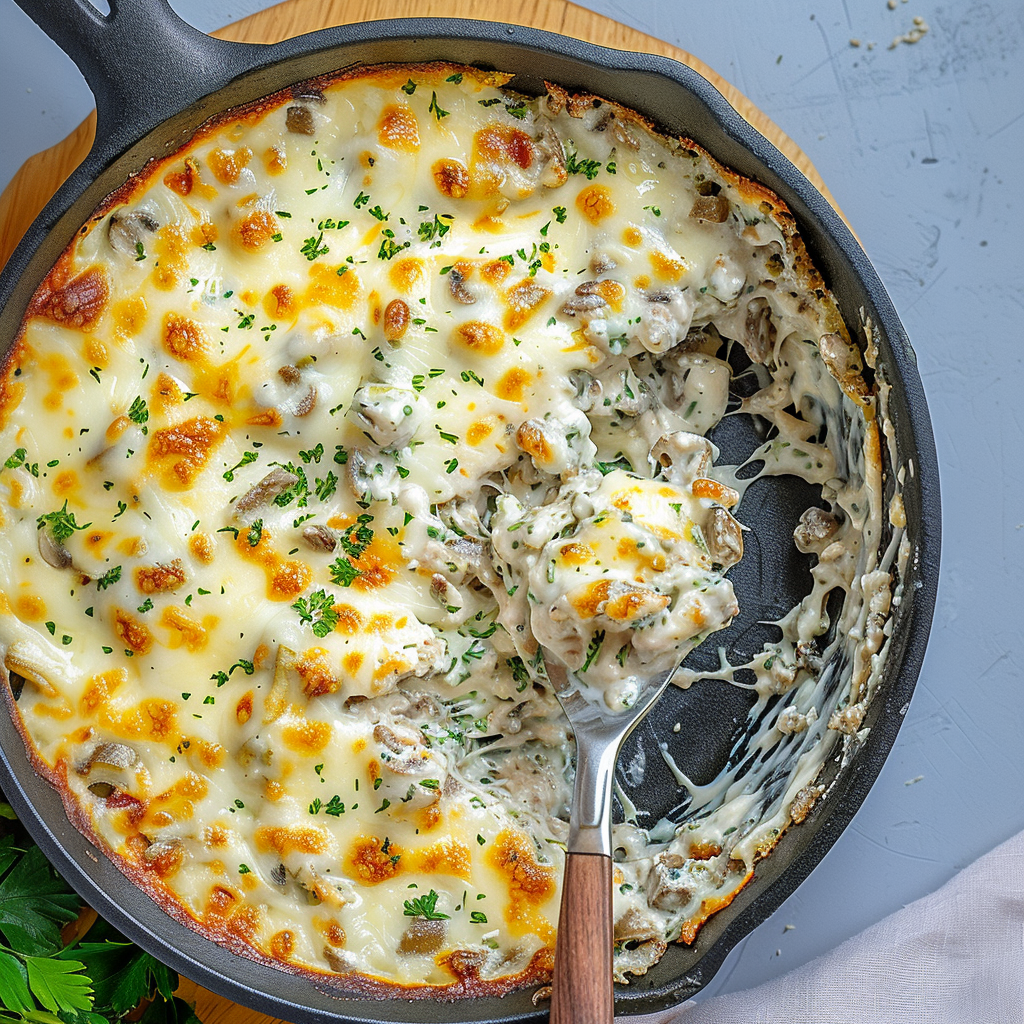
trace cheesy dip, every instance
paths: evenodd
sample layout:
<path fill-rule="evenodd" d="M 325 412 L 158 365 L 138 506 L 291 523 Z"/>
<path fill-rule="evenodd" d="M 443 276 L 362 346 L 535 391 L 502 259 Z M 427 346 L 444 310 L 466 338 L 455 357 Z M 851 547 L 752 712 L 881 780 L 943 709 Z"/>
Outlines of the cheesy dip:
<path fill-rule="evenodd" d="M 882 549 L 876 395 L 863 382 L 861 357 L 778 199 L 718 165 L 693 143 L 662 138 L 626 108 L 553 88 L 539 100 L 502 90 L 508 76 L 436 65 L 369 68 L 309 83 L 213 121 L 180 151 L 132 179 L 84 228 L 37 291 L 3 376 L 0 398 L 0 647 L 24 737 L 77 823 L 173 916 L 243 954 L 371 992 L 494 993 L 550 976 L 572 773 L 572 738 L 545 676 L 545 657 L 569 667 L 612 707 L 629 707 L 643 678 L 673 665 L 738 613 L 727 571 L 743 558 L 742 495 L 758 475 L 795 474 L 821 489 L 821 501 L 803 514 L 794 541 L 815 562 L 807 597 L 778 623 L 779 640 L 710 676 L 757 690 L 746 740 L 758 763 L 735 759 L 712 785 L 697 786 L 674 768 L 690 798 L 680 819 L 651 825 L 624 795 L 615 872 L 616 974 L 640 973 L 735 896 L 790 822 L 802 820 L 823 788 L 816 777 L 840 736 L 856 737 L 882 659 L 900 522 Z M 766 439 L 743 467 L 717 466 L 708 434 L 727 414 L 756 416 Z M 733 386 L 741 359 L 749 386 L 741 399 Z M 681 669 L 681 686 L 709 676 Z"/>

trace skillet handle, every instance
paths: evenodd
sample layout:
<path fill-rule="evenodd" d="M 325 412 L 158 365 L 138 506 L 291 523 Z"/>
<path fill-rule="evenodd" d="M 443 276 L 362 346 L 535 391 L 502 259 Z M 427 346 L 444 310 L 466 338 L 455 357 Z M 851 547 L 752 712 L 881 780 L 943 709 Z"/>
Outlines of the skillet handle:
<path fill-rule="evenodd" d="M 569 852 L 566 856 L 553 978 L 550 1018 L 551 1024 L 611 1024 L 614 1014 L 614 994 L 612 976 L 612 859 L 605 854 Z"/>
<path fill-rule="evenodd" d="M 96 150 L 118 153 L 172 113 L 214 92 L 251 65 L 250 46 L 216 39 L 186 23 L 172 10 L 168 0 L 109 0 L 110 15 L 103 15 L 87 0 L 14 0 L 77 64 L 95 97 L 97 108 Z"/>

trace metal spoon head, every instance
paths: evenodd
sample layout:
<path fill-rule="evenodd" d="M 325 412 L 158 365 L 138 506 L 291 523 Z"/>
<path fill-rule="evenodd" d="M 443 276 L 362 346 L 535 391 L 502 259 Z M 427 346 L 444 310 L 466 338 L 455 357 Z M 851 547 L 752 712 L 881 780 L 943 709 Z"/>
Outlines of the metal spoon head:
<path fill-rule="evenodd" d="M 676 665 L 644 681 L 637 698 L 628 708 L 617 710 L 609 707 L 600 691 L 587 685 L 552 657 L 546 660 L 546 670 L 556 695 L 573 729 L 576 742 L 576 772 L 567 849 L 571 852 L 611 854 L 611 799 L 613 778 L 619 751 L 624 740 L 647 714 L 664 691 L 675 671 Z"/>

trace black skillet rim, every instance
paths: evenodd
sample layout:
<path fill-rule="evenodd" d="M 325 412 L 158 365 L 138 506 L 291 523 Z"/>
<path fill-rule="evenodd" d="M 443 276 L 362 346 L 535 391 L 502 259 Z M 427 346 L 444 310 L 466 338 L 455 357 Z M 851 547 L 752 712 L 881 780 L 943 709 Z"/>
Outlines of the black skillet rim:
<path fill-rule="evenodd" d="M 878 329 L 883 362 L 895 367 L 893 396 L 904 442 L 916 463 L 914 502 L 918 529 L 900 630 L 903 646 L 890 654 L 899 667 L 871 707 L 869 738 L 808 822 L 786 835 L 799 834 L 792 856 L 783 857 L 787 837 L 759 872 L 769 880 L 754 897 L 746 890 L 729 910 L 720 912 L 722 927 L 705 926 L 704 934 L 719 933 L 688 972 L 655 987 L 637 984 L 616 992 L 619 1012 L 644 1013 L 668 1007 L 695 993 L 713 976 L 732 947 L 777 908 L 823 857 L 858 810 L 893 744 L 922 663 L 936 596 L 940 531 L 938 472 L 930 422 L 913 351 L 893 306 L 866 255 L 830 205 L 780 152 L 758 133 L 697 72 L 668 58 L 612 50 L 531 28 L 457 19 L 396 19 L 327 29 L 267 47 L 233 47 L 221 70 L 231 80 L 259 78 L 335 48 L 386 43 L 434 45 L 440 48 L 470 44 L 559 58 L 576 64 L 583 79 L 608 71 L 667 79 L 691 93 L 705 106 L 721 139 L 698 139 L 725 164 L 749 173 L 721 153 L 727 142 L 750 152 L 762 173 L 748 175 L 769 184 L 793 209 L 812 254 L 828 279 L 840 263 L 859 283 L 865 308 Z M 185 975 L 214 990 L 260 1010 L 302 1022 L 378 1020 L 385 1009 L 397 1020 L 540 1021 L 547 1012 L 532 1010 L 523 995 L 469 1000 L 484 1016 L 466 1017 L 467 1003 L 339 998 L 301 978 L 236 956 L 168 917 L 67 822 L 55 791 L 31 770 L 18 734 L 7 720 L 0 724 L 0 778 L 13 805 L 38 844 L 86 900 L 126 934 Z M 150 126 L 116 136 L 121 152 L 97 146 L 32 225 L 0 277 L 0 334 L 23 314 L 24 303 L 53 259 L 41 268 L 29 263 L 55 230 L 66 234 L 58 253 L 76 230 L 60 222 L 94 182 L 176 109 L 174 95 Z M 836 251 L 814 251 L 807 226 L 830 239 Z M 571 82 L 562 83 L 620 99 L 584 80 Z M 16 288 L 27 269 L 35 280 Z M 644 113 L 643 102 L 621 100 Z M 97 95 L 102 116 L 105 97 Z"/>

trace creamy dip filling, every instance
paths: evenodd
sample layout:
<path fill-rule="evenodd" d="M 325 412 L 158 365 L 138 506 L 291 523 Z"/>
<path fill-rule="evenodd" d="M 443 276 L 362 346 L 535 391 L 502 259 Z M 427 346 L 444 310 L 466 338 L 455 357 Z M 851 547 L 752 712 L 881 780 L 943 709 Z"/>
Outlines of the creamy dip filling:
<path fill-rule="evenodd" d="M 726 572 L 743 558 L 744 495 L 756 478 L 792 474 L 820 488 L 821 500 L 803 513 L 792 543 L 814 558 L 811 589 L 777 624 L 779 637 L 743 664 L 675 674 L 684 688 L 714 678 L 757 692 L 737 755 L 712 783 L 698 786 L 660 749 L 689 798 L 678 818 L 651 825 L 621 792 L 626 821 L 615 827 L 616 974 L 643 971 L 733 898 L 790 822 L 801 822 L 823 790 L 818 774 L 839 743 L 856 740 L 887 649 L 893 578 L 906 553 L 899 495 L 883 510 L 877 399 L 863 381 L 861 356 L 777 198 L 716 164 L 694 144 L 660 138 L 626 108 L 553 88 L 539 100 L 501 90 L 508 76 L 432 66 L 376 69 L 303 87 L 222 120 L 115 196 L 71 246 L 36 294 L 4 379 L 0 426 L 0 646 L 27 738 L 89 828 L 132 876 L 193 926 L 239 949 L 292 967 L 408 985 L 537 983 L 550 972 L 572 772 L 571 734 L 545 678 L 543 647 L 614 707 L 629 707 L 644 676 L 669 668 L 736 615 L 739 603 Z M 707 435 L 728 416 L 754 417 L 766 439 L 741 467 L 719 464 Z M 730 359 L 742 350 L 752 384 L 739 400 Z"/>

